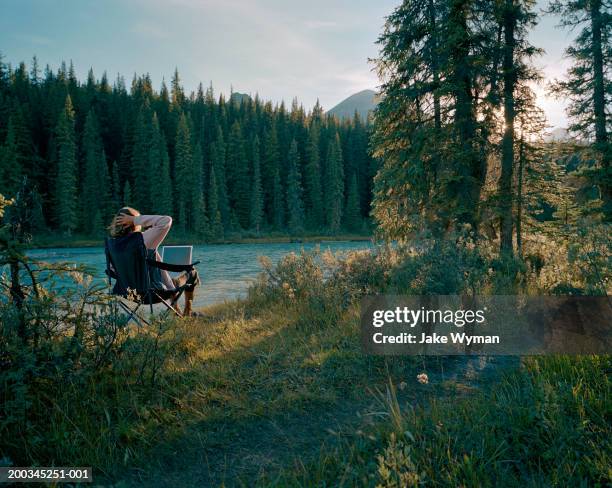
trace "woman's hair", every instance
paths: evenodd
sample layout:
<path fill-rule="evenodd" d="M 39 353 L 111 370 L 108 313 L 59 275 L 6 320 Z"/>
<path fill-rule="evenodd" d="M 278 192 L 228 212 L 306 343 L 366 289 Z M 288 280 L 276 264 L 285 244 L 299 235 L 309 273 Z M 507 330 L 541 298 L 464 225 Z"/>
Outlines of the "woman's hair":
<path fill-rule="evenodd" d="M 113 218 L 111 223 L 108 228 L 110 236 L 114 238 L 124 236 L 136 231 L 140 231 L 140 226 L 136 226 L 132 225 L 126 226 L 119 225 L 117 222 L 117 217 L 124 215 L 139 216 L 140 212 L 135 209 L 131 207 L 122 207 Z"/>

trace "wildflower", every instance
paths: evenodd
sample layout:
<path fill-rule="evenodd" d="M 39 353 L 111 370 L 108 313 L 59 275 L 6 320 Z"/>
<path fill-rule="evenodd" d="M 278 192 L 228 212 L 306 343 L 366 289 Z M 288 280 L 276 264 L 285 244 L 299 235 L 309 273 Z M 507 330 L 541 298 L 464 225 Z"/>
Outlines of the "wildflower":
<path fill-rule="evenodd" d="M 406 388 L 407 384 L 407 383 L 403 381 L 398 385 L 399 389 L 403 391 Z"/>
<path fill-rule="evenodd" d="M 429 378 L 428 380 L 428 375 L 425 373 L 419 373 L 421 374 L 417 375 L 417 381 L 422 384 L 428 384 Z"/>

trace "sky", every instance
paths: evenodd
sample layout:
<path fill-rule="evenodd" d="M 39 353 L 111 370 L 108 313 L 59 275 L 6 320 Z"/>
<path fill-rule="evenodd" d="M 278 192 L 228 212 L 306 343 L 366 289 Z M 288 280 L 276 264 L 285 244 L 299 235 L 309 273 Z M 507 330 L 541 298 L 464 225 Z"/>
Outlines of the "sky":
<path fill-rule="evenodd" d="M 187 93 L 195 89 L 200 81 L 206 86 L 212 82 L 215 92 L 229 93 L 231 89 L 277 102 L 284 100 L 288 105 L 295 96 L 308 109 L 319 99 L 324 109 L 329 109 L 348 96 L 363 89 L 376 89 L 378 80 L 368 59 L 376 57 L 378 48 L 375 43 L 387 15 L 399 4 L 399 0 L 188 0 L 2 0 L 0 6 L 0 50 L 6 63 L 30 62 L 34 53 L 42 66 L 49 64 L 55 71 L 62 60 L 73 61 L 78 77 L 84 80 L 90 66 L 98 79 L 105 70 L 112 81 L 120 72 L 129 83 L 134 73 L 148 73 L 158 89 L 163 77 L 168 82 L 177 67 Z M 547 79 L 562 76 L 569 65 L 562 53 L 573 35 L 555 27 L 558 19 L 542 16 L 539 25 L 531 35 L 532 43 L 546 50 L 546 54 L 536 61 Z M 545 87 L 536 87 L 540 104 L 546 112 L 552 128 L 567 126 L 563 102 L 545 97 Z M 546 4 L 538 0 L 539 9 Z"/>

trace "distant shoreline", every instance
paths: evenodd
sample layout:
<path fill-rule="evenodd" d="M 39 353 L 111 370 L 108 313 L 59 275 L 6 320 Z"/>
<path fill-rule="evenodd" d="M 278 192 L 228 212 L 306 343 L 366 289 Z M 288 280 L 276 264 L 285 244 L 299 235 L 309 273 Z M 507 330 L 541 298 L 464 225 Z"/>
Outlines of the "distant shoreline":
<path fill-rule="evenodd" d="M 355 234 L 340 234 L 338 235 L 314 235 L 296 236 L 278 235 L 253 237 L 230 238 L 217 241 L 207 241 L 189 236 L 181 237 L 168 237 L 163 243 L 171 245 L 175 244 L 212 245 L 237 244 L 265 244 L 288 243 L 305 243 L 339 241 L 349 241 L 360 242 L 372 240 L 373 235 Z M 66 248 L 89 247 L 102 247 L 105 239 L 102 237 L 98 239 L 76 237 L 70 238 L 55 236 L 46 236 L 33 239 L 32 244 L 26 247 L 30 249 Z"/>

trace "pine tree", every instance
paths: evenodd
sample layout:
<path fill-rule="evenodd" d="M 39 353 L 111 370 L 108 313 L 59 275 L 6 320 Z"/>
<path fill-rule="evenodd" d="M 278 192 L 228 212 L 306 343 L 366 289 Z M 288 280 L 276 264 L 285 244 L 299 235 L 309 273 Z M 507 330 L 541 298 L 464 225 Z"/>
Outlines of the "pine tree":
<path fill-rule="evenodd" d="M 259 139 L 256 135 L 253 140 L 252 149 L 252 173 L 251 186 L 250 213 L 250 220 L 249 218 L 250 228 L 252 229 L 258 234 L 259 234 L 263 219 L 263 200 L 261 176 Z"/>
<path fill-rule="evenodd" d="M 182 107 L 185 101 L 185 95 L 181 86 L 180 81 L 179 73 L 176 67 L 171 81 L 171 101 L 173 106 L 178 109 Z"/>
<path fill-rule="evenodd" d="M 284 221 L 284 209 L 283 194 L 281 186 L 280 165 L 280 158 L 277 134 L 274 125 L 271 130 L 267 133 L 264 146 L 264 166 L 265 172 L 262 170 L 264 186 L 264 198 L 265 212 L 268 216 L 269 221 L 274 227 L 278 229 L 282 228 Z"/>
<path fill-rule="evenodd" d="M 277 167 L 274 172 L 272 179 L 272 200 L 271 204 L 272 224 L 275 229 L 279 230 L 283 228 L 285 222 L 284 217 L 284 210 L 283 195 L 280 177 L 280 173 L 278 167 Z"/>
<path fill-rule="evenodd" d="M 116 212 L 118 207 L 121 205 L 121 189 L 118 168 L 116 161 L 113 161 L 112 166 L 111 173 L 112 195 L 112 213 Z"/>
<path fill-rule="evenodd" d="M 342 155 L 340 141 L 338 133 L 337 132 L 329 145 L 326 163 L 325 192 L 324 197 L 326 213 L 326 224 L 329 230 L 333 233 L 337 233 L 340 229 L 343 209 L 344 195 L 344 180 Z"/>
<path fill-rule="evenodd" d="M 218 125 L 216 138 L 211 147 L 211 172 L 214 167 L 217 185 L 218 206 L 224 229 L 229 228 L 230 222 L 230 211 L 229 202 L 226 179 L 226 152 L 222 129 Z M 215 215 L 212 213 L 211 218 Z"/>
<path fill-rule="evenodd" d="M 98 213 L 100 222 L 114 212 L 111 207 L 112 199 L 112 187 L 107 164 L 99 134 L 98 122 L 94 111 L 90 110 L 86 118 L 82 142 L 83 158 L 83 169 L 80 196 L 81 220 L 83 230 L 86 234 L 95 235 L 102 231 L 103 226 L 98 226 L 99 222 L 94 222 L 94 216 Z"/>
<path fill-rule="evenodd" d="M 183 112 L 179 119 L 179 123 L 177 129 L 175 147 L 175 208 L 177 209 L 179 229 L 184 233 L 187 229 L 187 210 L 192 197 L 191 186 L 193 179 L 193 158 L 191 144 L 191 136 L 187 118 Z"/>
<path fill-rule="evenodd" d="M 566 55 L 574 61 L 568 72 L 565 80 L 557 80 L 551 86 L 553 92 L 569 101 L 568 114 L 572 122 L 570 130 L 589 140 L 594 140 L 593 148 L 599 153 L 600 167 L 592 173 L 593 182 L 599 186 L 604 204 L 604 211 L 608 221 L 612 221 L 612 137 L 611 132 L 612 116 L 609 108 L 612 102 L 612 76 L 609 68 L 612 64 L 612 8 L 609 1 L 605 0 L 552 0 L 550 8 L 551 12 L 561 15 L 561 25 L 572 29 L 583 27 L 572 44 L 566 51 Z"/>
<path fill-rule="evenodd" d="M 16 138 L 16 131 L 13 116 L 9 120 L 6 141 L 0 153 L 0 193 L 9 196 L 14 195 L 17 191 L 21 182 L 23 168 L 22 159 Z"/>
<path fill-rule="evenodd" d="M 248 166 L 240 124 L 236 121 L 232 126 L 228 140 L 227 149 L 226 170 L 229 199 L 231 208 L 235 211 L 235 215 L 241 227 L 244 228 L 249 228 L 250 192 L 250 188 L 248 170 Z"/>
<path fill-rule="evenodd" d="M 294 138 L 291 144 L 288 156 L 288 166 L 287 189 L 286 197 L 287 205 L 288 225 L 290 233 L 298 233 L 303 230 L 304 220 L 304 213 L 302 197 L 303 192 L 301 184 L 301 178 L 299 166 L 300 164 L 297 143 Z"/>
<path fill-rule="evenodd" d="M 317 120 L 310 126 L 310 131 L 307 149 L 307 160 L 305 168 L 305 204 L 307 217 L 308 227 L 312 229 L 320 228 L 324 224 L 322 204 L 321 177 L 320 157 L 319 136 L 319 126 Z"/>
<path fill-rule="evenodd" d="M 542 138 L 546 125 L 545 113 L 535 104 L 536 96 L 529 87 L 521 87 L 517 97 L 516 117 L 517 133 L 517 161 L 516 206 L 516 223 L 515 228 L 517 253 L 520 258 L 523 254 L 523 229 L 527 227 L 534 231 L 535 220 L 528 210 L 530 208 L 536 208 L 542 204 L 542 199 L 549 199 L 559 187 L 558 171 L 551 157 L 547 157 L 544 153 L 544 146 Z M 557 201 L 549 203 L 556 205 Z"/>
<path fill-rule="evenodd" d="M 344 221 L 346 229 L 353 232 L 356 232 L 360 230 L 362 226 L 362 221 L 360 213 L 360 206 L 358 189 L 356 176 L 353 174 L 350 179 L 349 184 L 346 202 L 346 208 L 344 216 Z"/>
<path fill-rule="evenodd" d="M 170 165 L 165 138 L 161 132 L 158 119 L 156 114 L 154 114 L 152 124 L 152 142 L 149 150 L 148 165 L 152 172 L 151 185 L 151 192 L 152 208 L 154 212 L 163 215 L 168 215 L 172 214 L 172 183 L 170 173 Z"/>
<path fill-rule="evenodd" d="M 128 207 L 132 207 L 133 205 L 132 194 L 132 190 L 130 184 L 128 180 L 126 180 L 125 183 L 123 191 L 123 206 Z"/>
<path fill-rule="evenodd" d="M 203 160 L 201 146 L 197 143 L 194 150 L 193 160 L 194 168 L 192 177 L 191 192 L 191 230 L 199 237 L 203 237 L 207 235 L 209 231 L 204 199 L 202 170 L 203 168 Z"/>
<path fill-rule="evenodd" d="M 64 108 L 60 114 L 56 129 L 56 133 L 58 152 L 58 171 L 55 183 L 55 215 L 58 227 L 64 234 L 69 235 L 77 228 L 78 221 L 77 202 L 77 180 L 76 175 L 77 167 L 74 122 L 74 112 L 70 95 L 67 95 Z"/>
<path fill-rule="evenodd" d="M 131 177 L 134 192 L 133 196 L 135 206 L 143 212 L 149 212 L 152 207 L 151 192 L 151 185 L 153 177 L 149 159 L 153 140 L 153 130 L 151 120 L 150 110 L 147 105 L 143 105 L 140 109 L 136 121 L 133 148 L 131 154 Z"/>
<path fill-rule="evenodd" d="M 218 240 L 223 238 L 223 225 L 221 215 L 219 208 L 218 187 L 215 171 L 215 166 L 213 165 L 210 170 L 208 200 L 208 208 L 210 224 L 210 235 L 212 240 Z"/>
<path fill-rule="evenodd" d="M 502 57 L 503 98 L 504 116 L 504 131 L 502 141 L 502 149 L 501 172 L 499 183 L 500 215 L 500 254 L 513 255 L 513 228 L 514 224 L 513 207 L 514 192 L 512 188 L 515 159 L 515 152 L 516 136 L 515 132 L 516 102 L 517 88 L 527 80 L 531 81 L 536 75 L 530 73 L 529 69 L 524 60 L 527 56 L 532 56 L 534 51 L 527 41 L 528 28 L 535 25 L 535 14 L 530 11 L 532 4 L 531 0 L 503 0 L 500 15 L 503 34 Z"/>

